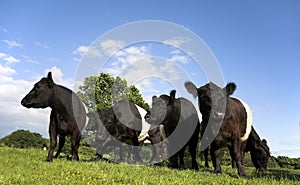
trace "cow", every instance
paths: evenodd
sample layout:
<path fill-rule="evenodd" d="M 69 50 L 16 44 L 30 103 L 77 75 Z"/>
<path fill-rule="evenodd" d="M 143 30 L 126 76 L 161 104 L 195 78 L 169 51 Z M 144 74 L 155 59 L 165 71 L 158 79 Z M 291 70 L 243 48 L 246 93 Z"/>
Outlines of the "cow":
<path fill-rule="evenodd" d="M 140 142 L 140 146 L 144 145 L 145 141 L 148 140 L 152 146 L 152 156 L 148 163 L 152 164 L 155 160 L 157 158 L 160 156 L 164 159 L 166 159 L 168 154 L 166 149 L 168 146 L 167 140 L 163 140 L 166 138 L 164 127 L 163 125 L 159 125 L 151 124 L 146 136 Z M 149 112 L 143 117 L 148 117 Z"/>
<path fill-rule="evenodd" d="M 183 155 L 184 151 L 186 145 L 189 145 L 189 150 L 192 160 L 192 169 L 198 170 L 198 164 L 196 160 L 196 155 L 197 145 L 199 137 L 200 125 L 196 109 L 190 101 L 184 98 L 175 98 L 176 91 L 172 90 L 168 96 L 164 94 L 159 97 L 153 96 L 152 99 L 152 106 L 149 115 L 148 113 L 144 120 L 150 124 L 156 124 L 154 125 L 162 124 L 164 125 L 167 139 L 169 144 L 170 164 L 170 168 L 178 168 L 178 156 Z M 183 157 L 180 161 L 181 165 L 184 165 Z"/>
<path fill-rule="evenodd" d="M 255 130 L 253 126 L 252 127 L 251 132 L 247 140 L 241 143 L 242 163 L 244 166 L 244 157 L 246 152 L 250 152 L 251 160 L 257 172 L 265 172 L 267 169 L 267 163 L 270 156 L 270 150 L 265 139 L 261 140 L 259 136 Z M 209 168 L 208 159 L 208 151 L 207 149 L 204 153 L 205 163 L 205 167 Z M 232 168 L 236 168 L 236 163 L 232 160 Z"/>
<path fill-rule="evenodd" d="M 87 128 L 93 128 L 98 131 L 96 133 L 96 139 L 97 153 L 99 160 L 108 151 L 109 147 L 113 147 L 115 150 L 115 162 L 119 162 L 123 161 L 123 145 L 124 143 L 128 144 L 129 151 L 127 160 L 130 161 L 131 155 L 131 150 L 133 146 L 134 161 L 132 161 L 137 163 L 142 161 L 139 154 L 139 147 L 138 136 L 140 135 L 142 128 L 142 119 L 140 114 L 138 110 L 135 105 L 131 102 L 127 100 L 120 100 L 113 105 L 110 109 L 96 112 L 88 113 L 89 121 Z"/>
<path fill-rule="evenodd" d="M 54 158 L 58 158 L 63 147 L 65 142 L 65 137 L 70 134 L 71 138 L 71 154 L 74 160 L 79 160 L 78 149 L 80 144 L 81 134 L 86 124 L 86 115 L 85 106 L 74 92 L 67 88 L 60 85 L 54 83 L 51 72 L 49 72 L 47 76 L 43 78 L 35 84 L 33 88 L 21 101 L 22 105 L 27 108 L 44 108 L 49 107 L 51 108 L 49 129 L 50 141 L 50 146 L 47 158 L 46 159 L 47 162 L 51 162 L 53 160 L 53 153 L 55 148 L 57 144 L 57 135 L 59 138 L 59 146 L 56 154 Z"/>
<path fill-rule="evenodd" d="M 236 85 L 233 83 L 228 83 L 225 88 L 221 88 L 211 82 L 199 88 L 198 88 L 191 82 L 186 82 L 185 86 L 188 92 L 192 94 L 194 97 L 198 97 L 198 103 L 199 109 L 202 115 L 203 127 L 211 134 L 215 133 L 215 136 L 210 146 L 210 152 L 214 168 L 214 173 L 221 174 L 220 153 L 220 149 L 228 145 L 232 160 L 235 162 L 238 170 L 238 174 L 242 177 L 247 178 L 244 167 L 242 163 L 241 142 L 246 141 L 251 131 L 252 121 L 252 113 L 250 108 L 240 100 L 230 97 L 236 89 Z"/>

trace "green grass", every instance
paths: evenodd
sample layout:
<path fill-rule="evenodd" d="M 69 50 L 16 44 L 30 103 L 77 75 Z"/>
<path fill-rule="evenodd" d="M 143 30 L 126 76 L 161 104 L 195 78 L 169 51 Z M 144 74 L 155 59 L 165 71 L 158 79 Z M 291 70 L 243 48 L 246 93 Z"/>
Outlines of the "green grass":
<path fill-rule="evenodd" d="M 237 177 L 237 170 L 226 166 L 222 166 L 223 174 L 219 176 L 212 174 L 212 169 L 208 169 L 202 168 L 198 171 L 188 170 L 173 170 L 166 167 L 135 166 L 124 164 L 113 164 L 102 161 L 92 162 L 87 161 L 83 162 L 68 161 L 66 158 L 56 159 L 51 163 L 44 162 L 47 155 L 47 151 L 35 149 L 16 149 L 5 147 L 0 147 L 0 184 L 64 184 L 151 184 L 208 184 L 256 184 L 260 185 L 267 184 L 299 184 L 300 176 L 300 171 L 284 169 L 271 169 L 265 174 L 258 175 L 254 172 L 254 168 L 245 168 L 249 179 L 247 180 Z M 84 160 L 90 158 L 81 153 L 80 157 Z"/>

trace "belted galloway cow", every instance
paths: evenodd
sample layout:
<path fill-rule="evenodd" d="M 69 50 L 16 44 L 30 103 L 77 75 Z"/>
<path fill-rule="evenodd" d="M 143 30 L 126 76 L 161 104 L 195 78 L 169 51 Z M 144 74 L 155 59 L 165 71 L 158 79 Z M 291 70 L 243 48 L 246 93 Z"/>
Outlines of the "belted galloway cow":
<path fill-rule="evenodd" d="M 75 160 L 79 160 L 78 154 L 78 150 L 80 142 L 81 137 L 81 133 L 84 128 L 86 124 L 86 113 L 84 105 L 81 101 L 76 94 L 69 89 L 60 85 L 55 84 L 52 78 L 51 72 L 49 72 L 47 76 L 43 78 L 35 84 L 32 90 L 22 99 L 21 104 L 27 108 L 43 108 L 50 107 L 51 109 L 49 129 L 50 141 L 50 146 L 48 154 L 46 161 L 50 162 L 53 159 L 53 153 L 57 143 L 57 136 L 59 136 L 59 146 L 56 154 L 54 157 L 59 157 L 65 142 L 65 137 L 70 134 L 71 138 L 71 155 Z"/>
<path fill-rule="evenodd" d="M 228 146 L 229 148 L 231 157 L 237 166 L 239 175 L 246 178 L 245 170 L 242 162 L 241 143 L 247 140 L 251 131 L 252 121 L 252 112 L 248 105 L 235 98 L 229 97 L 235 90 L 237 86 L 233 83 L 228 83 L 225 88 L 221 88 L 211 82 L 198 88 L 191 82 L 186 82 L 185 86 L 188 92 L 195 96 L 193 97 L 198 97 L 198 101 L 199 109 L 202 115 L 203 129 L 205 132 L 210 133 L 205 138 L 203 135 L 204 131 L 203 130 L 201 142 L 205 142 L 206 138 L 214 137 L 210 146 L 210 151 L 214 169 L 214 173 L 221 174 L 220 148 Z"/>
<path fill-rule="evenodd" d="M 155 125 L 163 124 L 164 126 L 169 146 L 170 162 L 172 168 L 179 168 L 178 161 L 179 154 L 183 155 L 184 150 L 186 145 L 189 145 L 189 149 L 190 155 L 192 159 L 192 169 L 198 170 L 198 164 L 196 160 L 196 150 L 199 137 L 200 126 L 198 117 L 196 109 L 190 101 L 184 98 L 175 98 L 176 91 L 172 90 L 169 95 L 162 95 L 159 97 L 153 96 L 152 101 L 152 106 L 149 113 L 145 118 L 146 122 L 150 124 L 157 124 Z M 181 159 L 180 161 L 181 165 L 184 165 L 184 161 Z"/>
<path fill-rule="evenodd" d="M 140 114 L 136 106 L 131 102 L 127 100 L 120 100 L 113 105 L 110 109 L 96 112 L 88 113 L 89 121 L 88 125 L 88 129 L 93 128 L 96 132 L 96 145 L 98 158 L 101 159 L 103 154 L 107 153 L 109 148 L 113 148 L 115 152 L 115 162 L 121 162 L 124 160 L 123 149 L 123 144 L 127 144 L 129 150 L 127 160 L 129 162 L 142 163 L 139 153 L 140 146 L 139 148 L 138 136 L 140 135 L 142 128 L 142 119 Z M 131 162 L 131 149 L 134 155 Z"/>

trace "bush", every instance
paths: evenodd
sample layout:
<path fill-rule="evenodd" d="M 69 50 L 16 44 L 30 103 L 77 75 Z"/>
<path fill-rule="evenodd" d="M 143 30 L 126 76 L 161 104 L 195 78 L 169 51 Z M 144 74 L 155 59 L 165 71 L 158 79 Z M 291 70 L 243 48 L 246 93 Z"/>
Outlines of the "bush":
<path fill-rule="evenodd" d="M 16 148 L 42 148 L 47 146 L 47 142 L 46 139 L 43 138 L 41 134 L 33 132 L 31 132 L 28 130 L 18 130 L 6 136 L 0 140 L 1 145 L 3 145 Z"/>

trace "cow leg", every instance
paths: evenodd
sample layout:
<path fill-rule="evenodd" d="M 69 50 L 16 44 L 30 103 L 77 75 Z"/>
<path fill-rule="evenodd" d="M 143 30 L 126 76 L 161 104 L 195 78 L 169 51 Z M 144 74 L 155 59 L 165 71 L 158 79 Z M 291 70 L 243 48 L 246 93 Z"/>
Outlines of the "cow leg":
<path fill-rule="evenodd" d="M 202 152 L 204 153 L 205 165 L 206 168 L 209 168 L 208 156 L 209 154 L 209 147 L 208 147 Z"/>
<path fill-rule="evenodd" d="M 197 142 L 191 142 L 189 146 L 189 152 L 191 156 L 192 160 L 192 169 L 197 170 L 199 170 L 198 164 L 196 159 L 197 147 Z"/>
<path fill-rule="evenodd" d="M 232 140 L 231 145 L 232 143 L 232 153 L 231 151 L 233 159 L 236 163 L 238 170 L 239 175 L 245 178 L 246 178 L 246 174 L 244 168 L 242 164 L 242 160 L 240 159 L 242 159 L 240 149 L 240 142 L 239 137 L 237 138 Z"/>
<path fill-rule="evenodd" d="M 131 154 L 133 151 L 133 146 L 128 144 L 127 147 L 127 160 L 130 164 L 131 160 Z"/>
<path fill-rule="evenodd" d="M 115 159 L 113 160 L 117 163 L 121 163 L 120 162 L 124 161 L 124 155 L 123 146 L 122 144 L 119 146 L 115 146 L 114 149 L 114 153 Z"/>
<path fill-rule="evenodd" d="M 159 143 L 154 143 L 151 139 L 152 151 L 152 156 L 149 162 L 149 163 L 153 163 L 153 162 L 158 156 L 160 152 L 160 150 L 162 146 L 161 142 L 159 147 Z"/>
<path fill-rule="evenodd" d="M 109 146 L 110 142 L 111 144 L 111 140 L 112 139 L 108 138 L 103 142 L 102 147 L 97 146 L 96 154 L 98 157 L 98 159 L 102 159 L 104 153 L 106 152 L 107 146 Z"/>
<path fill-rule="evenodd" d="M 233 151 L 233 147 L 232 146 L 228 146 L 230 157 L 231 155 L 231 164 L 232 168 L 236 168 L 236 160 L 235 162 L 233 155 L 234 157 Z"/>
<path fill-rule="evenodd" d="M 65 137 L 63 136 L 59 136 L 59 146 L 55 156 L 53 157 L 55 158 L 59 158 L 60 156 L 60 154 L 65 143 Z"/>
<path fill-rule="evenodd" d="M 56 126 L 55 122 L 56 118 L 55 119 L 56 114 L 52 111 L 51 110 L 50 119 L 49 129 L 50 141 L 50 147 L 48 153 L 48 155 L 46 159 L 47 162 L 52 162 L 53 154 L 55 148 L 57 143 L 57 137 Z"/>
<path fill-rule="evenodd" d="M 185 147 L 183 147 L 179 152 L 179 156 L 180 166 L 184 168 L 184 157 Z"/>
<path fill-rule="evenodd" d="M 178 153 L 176 153 L 170 157 L 170 167 L 176 169 L 178 169 Z"/>
<path fill-rule="evenodd" d="M 221 150 L 216 148 L 215 146 L 212 146 L 210 150 L 212 162 L 214 167 L 214 173 L 216 174 L 220 174 L 222 173 L 220 161 L 220 152 Z"/>
<path fill-rule="evenodd" d="M 81 135 L 79 130 L 78 132 L 74 132 L 71 137 L 71 150 L 72 150 L 71 152 L 73 159 L 76 159 L 74 160 L 79 161 L 78 150 L 80 143 Z"/>
<path fill-rule="evenodd" d="M 134 137 L 132 142 L 133 142 L 132 150 L 133 150 L 134 157 L 134 161 L 140 163 L 142 163 L 142 160 L 140 154 L 140 150 L 141 148 L 139 147 L 138 136 Z"/>

